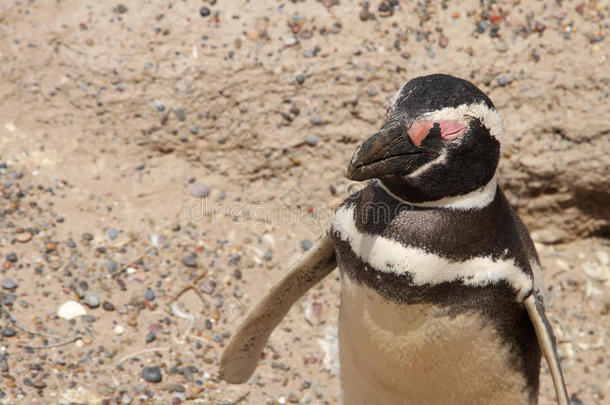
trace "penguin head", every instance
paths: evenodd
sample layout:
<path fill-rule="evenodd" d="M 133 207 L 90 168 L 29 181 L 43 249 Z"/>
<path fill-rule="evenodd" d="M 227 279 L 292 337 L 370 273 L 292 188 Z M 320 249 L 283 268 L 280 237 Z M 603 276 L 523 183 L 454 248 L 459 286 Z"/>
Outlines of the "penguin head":
<path fill-rule="evenodd" d="M 485 187 L 494 181 L 493 190 L 495 194 L 495 175 L 500 155 L 502 131 L 501 118 L 490 99 L 473 84 L 463 79 L 441 74 L 416 77 L 403 85 L 393 98 L 387 112 L 387 117 L 381 129 L 359 145 L 353 155 L 347 171 L 347 177 L 352 180 L 377 179 L 395 196 L 412 203 L 423 203 L 464 195 Z"/>

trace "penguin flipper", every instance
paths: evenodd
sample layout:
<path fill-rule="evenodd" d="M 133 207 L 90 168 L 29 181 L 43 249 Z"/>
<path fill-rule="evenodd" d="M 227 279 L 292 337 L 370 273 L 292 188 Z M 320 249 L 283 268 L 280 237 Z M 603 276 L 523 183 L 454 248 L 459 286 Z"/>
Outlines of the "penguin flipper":
<path fill-rule="evenodd" d="M 552 377 L 555 389 L 558 405 L 568 405 L 570 404 L 555 344 L 555 340 L 551 326 L 545 314 L 542 298 L 538 292 L 533 292 L 524 300 L 524 304 L 535 330 L 539 344 L 549 367 Z"/>
<path fill-rule="evenodd" d="M 337 267 L 333 242 L 325 230 L 320 240 L 293 265 L 289 269 L 282 279 L 277 282 L 250 311 L 229 340 L 221 358 L 219 374 L 222 379 L 230 383 L 238 384 L 246 382 L 253 373 L 258 363 L 262 351 L 270 335 L 288 312 L 292 305 L 312 287 Z"/>

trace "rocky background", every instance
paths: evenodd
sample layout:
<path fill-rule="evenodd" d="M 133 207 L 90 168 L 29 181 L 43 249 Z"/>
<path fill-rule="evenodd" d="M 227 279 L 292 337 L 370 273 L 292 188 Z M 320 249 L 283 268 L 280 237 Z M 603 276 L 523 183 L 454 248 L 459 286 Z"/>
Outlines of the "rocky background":
<path fill-rule="evenodd" d="M 1 2 L 0 8 L 0 404 L 128 404 L 132 403 L 275 404 L 293 403 L 334 404 L 340 401 L 334 349 L 339 284 L 336 272 L 307 294 L 273 335 L 256 374 L 246 386 L 231 386 L 217 379 L 218 362 L 224 344 L 244 312 L 315 239 L 335 205 L 361 185 L 344 179 L 345 166 L 356 145 L 379 127 L 389 99 L 404 80 L 439 71 L 470 79 L 488 94 L 504 117 L 505 139 L 500 182 L 535 238 L 545 270 L 549 307 L 573 404 L 603 404 L 610 394 L 610 356 L 607 344 L 610 329 L 609 168 L 610 134 L 609 1 L 324 1 L 187 1 L 137 0 L 121 3 L 74 0 Z M 540 403 L 553 404 L 554 393 L 544 365 Z"/>

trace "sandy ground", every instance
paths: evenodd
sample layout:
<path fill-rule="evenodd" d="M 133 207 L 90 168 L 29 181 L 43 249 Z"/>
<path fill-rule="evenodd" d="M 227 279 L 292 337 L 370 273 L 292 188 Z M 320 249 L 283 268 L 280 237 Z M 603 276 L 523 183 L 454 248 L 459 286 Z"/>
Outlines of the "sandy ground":
<path fill-rule="evenodd" d="M 333 273 L 299 302 L 271 338 L 255 376 L 244 386 L 231 386 L 217 379 L 218 363 L 223 346 L 243 314 L 317 236 L 336 203 L 362 186 L 344 179 L 345 166 L 356 144 L 379 126 L 388 99 L 407 78 L 439 71 L 469 78 L 487 92 L 504 116 L 506 137 L 501 176 L 509 197 L 533 233 L 545 270 L 549 315 L 557 335 L 567 382 L 574 404 L 604 404 L 610 394 L 610 284 L 608 233 L 608 86 L 608 1 L 507 2 L 499 6 L 486 1 L 414 2 L 400 1 L 396 7 L 345 1 L 169 1 L 93 2 L 75 1 L 16 1 L 0 4 L 0 291 L 3 305 L 0 319 L 0 404 L 192 403 L 215 404 L 340 403 L 332 345 L 338 305 L 338 273 Z M 86 313 L 69 321 L 55 316 L 66 301 L 77 301 Z M 554 396 L 546 365 L 542 369 L 541 404 L 552 404 Z"/>

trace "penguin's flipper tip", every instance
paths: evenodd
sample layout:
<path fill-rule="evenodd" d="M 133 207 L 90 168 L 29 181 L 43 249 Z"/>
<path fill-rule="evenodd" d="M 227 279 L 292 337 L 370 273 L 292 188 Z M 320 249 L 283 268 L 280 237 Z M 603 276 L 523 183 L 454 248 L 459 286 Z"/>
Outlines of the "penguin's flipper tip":
<path fill-rule="evenodd" d="M 322 236 L 307 253 L 291 267 L 281 280 L 276 283 L 250 311 L 229 340 L 221 358 L 219 373 L 221 379 L 234 384 L 240 384 L 246 382 L 254 372 L 264 347 L 270 335 L 285 316 L 295 302 L 336 267 L 334 246 L 328 234 L 324 232 Z"/>

